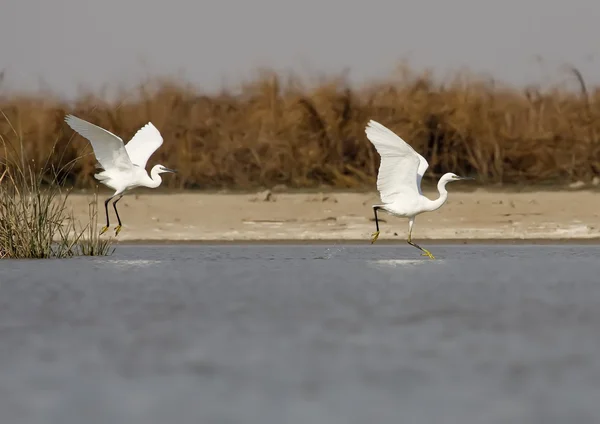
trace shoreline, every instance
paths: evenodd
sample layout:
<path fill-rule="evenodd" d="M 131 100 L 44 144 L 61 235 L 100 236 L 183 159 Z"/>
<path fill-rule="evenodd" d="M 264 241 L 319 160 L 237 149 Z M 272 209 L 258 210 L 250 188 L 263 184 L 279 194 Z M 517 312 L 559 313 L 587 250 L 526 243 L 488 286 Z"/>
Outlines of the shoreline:
<path fill-rule="evenodd" d="M 252 240 L 160 240 L 130 239 L 125 241 L 115 240 L 114 246 L 160 246 L 164 245 L 215 246 L 225 245 L 234 246 L 268 245 L 283 246 L 303 245 L 326 246 L 342 245 L 351 246 L 370 245 L 370 240 L 363 240 L 343 239 L 339 240 L 315 239 L 294 239 Z M 591 246 L 600 245 L 600 236 L 599 238 L 541 239 L 421 239 L 417 241 L 428 246 L 463 245 L 558 245 L 587 245 Z M 379 240 L 372 246 L 403 246 L 407 244 L 405 240 Z"/>
<path fill-rule="evenodd" d="M 371 205 L 379 203 L 377 192 L 364 193 L 335 191 L 304 193 L 276 192 L 268 191 L 244 194 L 187 192 L 167 193 L 139 193 L 134 191 L 124 197 L 117 205 L 123 223 L 122 230 L 116 239 L 117 243 L 197 243 L 208 244 L 231 243 L 321 243 L 370 244 L 370 237 L 375 228 Z M 450 192 L 448 202 L 438 210 L 417 216 L 412 236 L 416 242 L 452 244 L 514 243 L 527 244 L 584 242 L 588 244 L 600 243 L 600 193 L 594 190 L 524 192 L 485 190 L 479 188 L 474 190 Z M 380 236 L 375 245 L 405 243 L 409 220 L 380 213 Z M 87 224 L 89 213 L 88 205 L 94 198 L 93 194 L 71 193 L 67 203 L 80 223 Z M 106 195 L 103 191 L 98 198 L 98 232 L 104 224 L 105 220 L 103 201 Z M 116 219 L 113 208 L 108 206 L 111 228 L 103 237 L 112 237 Z M 435 198 L 437 193 L 425 190 L 426 197 Z"/>

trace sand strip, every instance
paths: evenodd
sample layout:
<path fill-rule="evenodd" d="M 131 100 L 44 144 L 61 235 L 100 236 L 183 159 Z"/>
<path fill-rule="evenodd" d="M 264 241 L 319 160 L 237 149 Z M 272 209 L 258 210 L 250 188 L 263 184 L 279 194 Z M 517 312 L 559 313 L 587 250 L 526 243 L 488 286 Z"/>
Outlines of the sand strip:
<path fill-rule="evenodd" d="M 213 194 L 191 192 L 170 194 L 134 193 L 125 196 L 118 204 L 123 226 L 118 238 L 122 242 L 145 241 L 202 241 L 206 242 L 249 241 L 259 242 L 274 241 L 367 241 L 375 228 L 371 205 L 380 202 L 376 193 L 335 193 Z M 416 240 L 459 241 L 512 240 L 600 240 L 600 195 L 593 191 L 530 192 L 526 193 L 477 191 L 451 193 L 448 202 L 437 211 L 420 215 L 416 220 L 413 236 Z M 382 214 L 381 234 L 378 242 L 405 240 L 407 232 L 407 220 Z M 85 223 L 88 219 L 88 204 L 94 196 L 85 194 L 72 194 L 70 199 L 76 218 Z M 99 200 L 100 222 L 104 222 L 103 200 L 108 193 L 102 192 Z M 117 224 L 114 211 L 109 207 L 112 228 Z M 425 192 L 428 197 L 435 198 L 434 192 Z M 114 234 L 112 229 L 104 235 Z"/>

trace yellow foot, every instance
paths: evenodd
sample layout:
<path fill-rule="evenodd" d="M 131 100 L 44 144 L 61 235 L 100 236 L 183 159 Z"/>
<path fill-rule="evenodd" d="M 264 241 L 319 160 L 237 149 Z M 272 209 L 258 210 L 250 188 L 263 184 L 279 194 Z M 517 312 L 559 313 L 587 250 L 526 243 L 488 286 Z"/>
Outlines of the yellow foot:
<path fill-rule="evenodd" d="M 119 225 L 115 227 L 115 236 L 117 236 L 121 230 L 121 225 Z"/>
<path fill-rule="evenodd" d="M 435 259 L 435 258 L 428 250 L 424 249 L 422 249 L 424 253 L 420 256 L 427 256 L 431 259 Z"/>
<path fill-rule="evenodd" d="M 378 238 L 380 233 L 381 232 L 377 231 L 373 233 L 371 237 L 372 237 L 371 240 L 371 244 L 373 244 Z"/>
<path fill-rule="evenodd" d="M 104 226 L 101 231 L 99 235 L 101 235 L 105 233 L 108 229 L 109 228 L 108 226 Z"/>

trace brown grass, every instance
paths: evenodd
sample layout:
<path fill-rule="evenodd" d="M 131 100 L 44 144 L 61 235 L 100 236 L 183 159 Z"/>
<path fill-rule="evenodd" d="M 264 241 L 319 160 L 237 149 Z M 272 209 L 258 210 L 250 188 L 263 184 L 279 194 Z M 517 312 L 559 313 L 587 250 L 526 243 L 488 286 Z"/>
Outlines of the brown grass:
<path fill-rule="evenodd" d="M 151 159 L 149 165 L 160 163 L 178 170 L 178 175 L 163 179 L 165 186 L 172 188 L 224 188 L 243 189 L 284 184 L 290 187 L 314 187 L 326 185 L 338 188 L 373 187 L 379 158 L 363 133 L 368 119 L 374 119 L 391 128 L 408 141 L 429 160 L 428 181 L 448 171 L 478 177 L 482 183 L 518 183 L 567 182 L 580 179 L 589 180 L 600 174 L 600 89 L 588 89 L 578 71 L 573 70 L 582 88 L 575 92 L 554 88 L 543 90 L 534 88 L 518 89 L 501 85 L 493 81 L 461 74 L 446 82 L 436 82 L 428 73 L 416 74 L 404 69 L 396 78 L 359 89 L 350 88 L 342 78 L 329 80 L 316 87 L 306 87 L 296 78 L 289 78 L 266 72 L 255 81 L 243 85 L 239 93 L 222 92 L 216 95 L 205 95 L 192 87 L 168 81 L 160 82 L 154 91 L 142 85 L 133 100 L 130 93 L 111 104 L 92 94 L 83 95 L 72 105 L 51 96 L 1 98 L 0 107 L 9 119 L 0 120 L 0 134 L 5 136 L 13 130 L 6 123 L 11 121 L 25 143 L 26 156 L 42 164 L 56 142 L 56 151 L 66 151 L 64 158 L 54 154 L 54 168 L 79 156 L 88 143 L 78 136 L 71 142 L 73 133 L 63 121 L 65 114 L 72 113 L 128 139 L 149 119 L 162 131 L 166 143 Z M 90 155 L 77 162 L 66 178 L 77 187 L 92 187 L 95 159 Z"/>

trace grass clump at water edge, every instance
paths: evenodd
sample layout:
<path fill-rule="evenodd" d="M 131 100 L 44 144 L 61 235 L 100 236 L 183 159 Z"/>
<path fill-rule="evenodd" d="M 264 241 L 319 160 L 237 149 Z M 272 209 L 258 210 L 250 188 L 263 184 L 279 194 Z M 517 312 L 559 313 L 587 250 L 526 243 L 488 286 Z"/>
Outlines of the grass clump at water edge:
<path fill-rule="evenodd" d="M 97 229 L 98 218 L 97 207 L 98 202 L 97 191 L 94 194 L 94 200 L 88 204 L 89 222 L 79 231 L 80 237 L 77 246 L 79 255 L 90 256 L 104 256 L 112 254 L 114 251 L 114 247 L 112 247 L 112 238 L 106 239 L 101 238 Z"/>
<path fill-rule="evenodd" d="M 64 188 L 64 180 L 73 168 L 74 159 L 58 169 L 52 164 L 56 148 L 52 148 L 44 165 L 40 166 L 25 157 L 22 139 L 11 124 L 17 143 L 11 143 L 0 133 L 0 139 L 3 146 L 3 155 L 0 159 L 0 258 L 64 258 L 76 256 L 101 256 L 113 254 L 112 239 L 101 239 L 96 231 L 97 215 L 97 194 L 89 207 L 89 222 L 85 224 L 77 222 L 68 207 L 67 201 L 71 190 Z"/>

